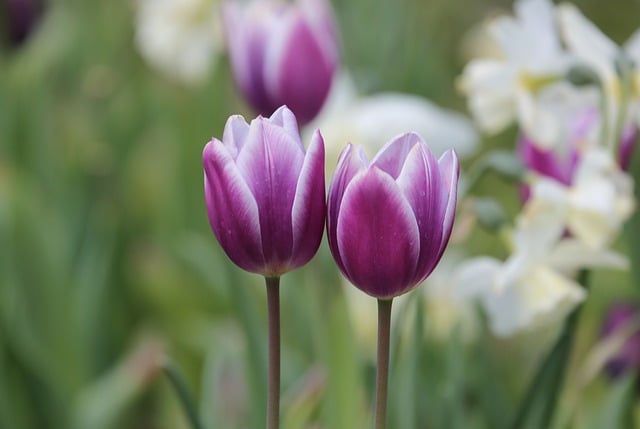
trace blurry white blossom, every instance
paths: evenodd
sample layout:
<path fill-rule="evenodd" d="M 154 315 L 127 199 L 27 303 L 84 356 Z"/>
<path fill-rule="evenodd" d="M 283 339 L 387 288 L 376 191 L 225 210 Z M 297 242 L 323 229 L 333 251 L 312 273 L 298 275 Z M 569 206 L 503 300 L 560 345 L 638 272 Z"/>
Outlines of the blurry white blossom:
<path fill-rule="evenodd" d="M 470 121 L 461 114 L 440 107 L 424 98 L 414 95 L 390 92 L 364 96 L 358 95 L 353 83 L 347 74 L 343 73 L 335 81 L 328 99 L 318 118 L 306 128 L 307 135 L 318 127 L 321 131 L 325 141 L 327 156 L 327 165 L 332 169 L 337 162 L 338 156 L 347 143 L 363 144 L 370 155 L 375 153 L 392 138 L 408 130 L 415 131 L 423 137 L 436 156 L 440 155 L 450 148 L 454 148 L 459 158 L 463 159 L 474 153 L 478 143 L 478 134 Z"/>
<path fill-rule="evenodd" d="M 578 269 L 598 267 L 609 267 L 624 268 L 628 264 L 624 257 L 608 249 L 593 249 L 586 246 L 580 240 L 564 237 L 564 225 L 560 207 L 543 200 L 531 200 L 525 207 L 511 236 L 512 255 L 504 262 L 491 257 L 480 257 L 467 261 L 459 270 L 454 283 L 461 293 L 471 299 L 479 299 L 487 314 L 491 330 L 498 336 L 505 337 L 546 326 L 563 319 L 575 306 L 585 299 L 586 291 L 572 278 Z"/>
<path fill-rule="evenodd" d="M 135 42 L 141 54 L 149 64 L 170 77 L 185 83 L 194 83 L 204 80 L 212 70 L 223 45 L 218 0 L 137 0 L 137 8 Z"/>
<path fill-rule="evenodd" d="M 541 177 L 532 185 L 532 204 L 538 202 L 554 209 L 558 218 L 573 236 L 592 249 L 603 249 L 616 239 L 626 221 L 634 211 L 633 180 L 627 173 L 623 172 L 610 152 L 602 148 L 592 148 L 583 153 L 572 183 L 569 187 L 551 179 Z"/>
<path fill-rule="evenodd" d="M 549 138 L 543 133 L 554 128 L 552 113 L 536 108 L 536 93 L 543 86 L 562 77 L 566 71 L 569 59 L 562 48 L 556 27 L 553 4 L 548 0 L 518 0 L 514 5 L 515 17 L 503 16 L 494 19 L 489 25 L 488 30 L 501 51 L 501 58 L 481 58 L 473 60 L 465 67 L 460 83 L 462 89 L 468 96 L 469 107 L 475 119 L 484 131 L 494 133 L 501 131 L 517 119 L 527 134 L 544 143 Z"/>
<path fill-rule="evenodd" d="M 633 65 L 640 61 L 640 31 L 636 31 L 623 47 L 618 46 L 603 33 L 579 11 L 577 7 L 569 3 L 558 6 L 558 17 L 565 43 L 573 58 L 575 65 L 591 68 L 599 78 L 603 93 L 604 101 L 603 105 L 606 111 L 603 115 L 607 122 L 605 144 L 612 145 L 618 132 L 617 125 L 628 119 L 619 115 L 624 115 L 625 103 L 634 102 L 633 98 L 637 97 L 637 85 L 640 81 L 640 75 L 638 69 Z M 624 79 L 628 79 L 627 88 Z"/>

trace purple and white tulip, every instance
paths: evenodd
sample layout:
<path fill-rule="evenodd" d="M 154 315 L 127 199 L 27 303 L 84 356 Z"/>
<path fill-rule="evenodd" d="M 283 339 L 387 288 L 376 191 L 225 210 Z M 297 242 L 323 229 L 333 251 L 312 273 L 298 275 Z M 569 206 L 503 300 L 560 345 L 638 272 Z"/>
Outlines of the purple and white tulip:
<path fill-rule="evenodd" d="M 42 13 L 42 2 L 38 0 L 6 0 L 1 8 L 6 8 L 7 26 L 8 40 L 12 46 L 17 46 L 25 42 L 37 25 Z"/>
<path fill-rule="evenodd" d="M 229 258 L 242 269 L 269 277 L 275 277 L 306 264 L 317 252 L 323 233 L 325 214 L 324 144 L 320 131 L 315 131 L 306 154 L 301 141 L 295 115 L 283 105 L 269 118 L 258 117 L 249 124 L 240 116 L 231 116 L 226 123 L 222 141 L 214 138 L 205 146 L 203 154 L 206 205 L 212 230 Z"/>
<path fill-rule="evenodd" d="M 448 243 L 455 215 L 459 166 L 455 153 L 450 149 L 437 161 L 423 139 L 414 132 L 398 136 L 386 144 L 370 163 L 361 146 L 354 148 L 350 143 L 342 152 L 329 190 L 327 222 L 328 239 L 333 256 L 342 273 L 357 287 L 372 296 L 381 299 L 389 299 L 409 291 L 426 278 L 436 266 Z"/>
<path fill-rule="evenodd" d="M 295 114 L 301 124 L 306 124 L 316 116 L 327 98 L 339 58 L 336 33 L 332 11 L 326 0 L 297 0 L 291 5 L 278 0 L 254 0 L 242 7 L 238 2 L 230 2 L 224 10 L 224 22 L 228 48 L 234 76 L 241 92 L 256 111 L 268 117 L 280 105 L 287 105 Z"/>

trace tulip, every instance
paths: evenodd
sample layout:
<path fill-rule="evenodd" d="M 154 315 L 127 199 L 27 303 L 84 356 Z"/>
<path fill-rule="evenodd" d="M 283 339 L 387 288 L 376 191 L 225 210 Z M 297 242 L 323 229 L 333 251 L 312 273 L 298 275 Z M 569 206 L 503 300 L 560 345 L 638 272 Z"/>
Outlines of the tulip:
<path fill-rule="evenodd" d="M 39 21 L 41 13 L 41 8 L 40 1 L 32 0 L 7 0 L 5 5 L 6 11 L 9 41 L 13 46 L 17 46 L 25 42 Z"/>
<path fill-rule="evenodd" d="M 266 279 L 268 310 L 269 350 L 267 429 L 279 428 L 280 348 L 279 276 L 305 264 L 315 255 L 322 238 L 325 214 L 324 145 L 322 137 L 318 131 L 314 133 L 308 151 L 305 153 L 294 114 L 283 105 L 269 118 L 258 117 L 249 124 L 240 116 L 231 116 L 225 126 L 222 142 L 214 137 L 205 147 L 203 154 L 206 205 L 212 230 L 229 258 L 242 269 L 263 275 Z"/>
<path fill-rule="evenodd" d="M 613 377 L 617 377 L 626 372 L 640 370 L 640 307 L 629 303 L 622 303 L 614 305 L 608 312 L 603 325 L 602 334 L 604 338 L 609 338 L 617 334 L 623 334 L 624 341 L 621 346 L 617 351 L 608 361 L 606 367 L 607 372 Z"/>
<path fill-rule="evenodd" d="M 247 124 L 242 116 L 233 116 L 226 122 L 222 141 L 215 138 L 205 146 L 203 155 L 206 203 L 211 227 L 223 249 L 231 260 L 242 269 L 269 277 L 275 277 L 306 264 L 317 251 L 323 233 L 325 201 L 324 174 L 324 142 L 318 130 L 314 135 L 306 155 L 300 138 L 295 117 L 289 109 L 281 107 L 268 119 L 260 117 Z"/>
<path fill-rule="evenodd" d="M 409 291 L 428 276 L 441 258 L 450 237 L 455 214 L 459 168 L 457 157 L 451 149 L 437 161 L 423 139 L 417 134 L 409 133 L 397 137 L 385 145 L 369 164 L 361 147 L 355 149 L 350 145 L 342 152 L 329 192 L 327 225 L 329 244 L 334 257 L 343 274 L 356 286 L 371 296 L 382 299 L 389 299 Z"/>
<path fill-rule="evenodd" d="M 232 70 L 239 89 L 253 108 L 263 115 L 268 116 L 281 105 L 287 105 L 295 114 L 301 124 L 306 124 L 317 115 L 327 97 L 338 61 L 337 38 L 331 8 L 325 0 L 299 0 L 289 5 L 276 0 L 254 0 L 244 7 L 236 2 L 229 3 L 224 10 L 224 24 Z"/>
<path fill-rule="evenodd" d="M 329 246 L 340 270 L 355 286 L 378 300 L 378 342 L 376 384 L 375 428 L 382 429 L 386 426 L 391 310 L 393 298 L 412 289 L 431 273 L 442 256 L 450 237 L 455 214 L 459 168 L 457 157 L 451 149 L 437 161 L 423 139 L 415 133 L 407 133 L 394 138 L 382 148 L 372 161 L 368 162 L 362 146 L 355 149 L 349 144 L 342 152 L 329 190 L 327 222 Z"/>

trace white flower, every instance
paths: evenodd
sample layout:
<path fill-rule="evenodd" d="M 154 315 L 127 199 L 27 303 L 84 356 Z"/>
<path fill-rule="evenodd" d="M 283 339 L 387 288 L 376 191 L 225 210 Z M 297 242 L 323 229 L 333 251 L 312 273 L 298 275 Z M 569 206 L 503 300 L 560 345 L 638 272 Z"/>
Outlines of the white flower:
<path fill-rule="evenodd" d="M 634 211 L 633 180 L 629 175 L 622 171 L 609 151 L 598 147 L 591 147 L 583 153 L 571 186 L 565 186 L 554 180 L 542 177 L 535 181 L 532 187 L 532 204 L 541 204 L 554 209 L 557 213 L 558 219 L 564 222 L 570 233 L 591 249 L 603 249 L 616 238 L 625 222 Z"/>
<path fill-rule="evenodd" d="M 640 30 L 636 31 L 623 47 L 618 46 L 603 33 L 591 22 L 573 4 L 563 4 L 558 7 L 558 17 L 562 34 L 568 50 L 576 63 L 589 67 L 598 75 L 602 86 L 606 112 L 604 116 L 607 121 L 606 145 L 615 145 L 615 136 L 621 131 L 615 128 L 620 123 L 625 123 L 629 117 L 618 118 L 623 114 L 623 109 L 631 106 L 622 106 L 624 96 L 628 98 L 627 103 L 637 104 L 638 91 L 640 87 L 640 70 L 632 64 L 640 63 Z M 620 75 L 616 69 L 616 63 L 623 61 L 626 56 L 630 83 L 629 88 L 624 88 Z M 631 114 L 637 112 L 637 108 L 633 106 Z M 636 117 L 636 123 L 640 123 Z"/>
<path fill-rule="evenodd" d="M 454 148 L 461 159 L 475 152 L 478 141 L 478 134 L 469 120 L 459 113 L 441 108 L 424 98 L 414 95 L 388 92 L 365 96 L 359 96 L 350 78 L 346 73 L 342 73 L 335 81 L 326 104 L 317 119 L 306 127 L 307 133 L 317 128 L 321 129 L 326 143 L 327 157 L 327 165 L 334 166 L 340 152 L 348 142 L 364 145 L 369 153 L 375 153 L 390 139 L 409 130 L 415 131 L 423 137 L 436 156 L 440 155 L 450 148 Z"/>
<path fill-rule="evenodd" d="M 577 269 L 595 267 L 626 267 L 626 259 L 610 250 L 592 250 L 578 240 L 562 238 L 564 229 L 558 208 L 543 201 L 533 201 L 528 203 L 518 220 L 517 227 L 512 237 L 513 254 L 504 262 L 490 257 L 482 257 L 470 260 L 462 266 L 454 282 L 462 293 L 469 298 L 479 298 L 487 313 L 491 329 L 497 336 L 506 337 L 523 331 L 534 330 L 551 324 L 563 318 L 578 304 L 585 299 L 586 291 L 571 278 Z"/>
<path fill-rule="evenodd" d="M 520 0 L 515 3 L 515 17 L 500 17 L 491 22 L 489 30 L 501 49 L 503 55 L 503 59 L 479 59 L 471 61 L 466 67 L 461 78 L 461 88 L 468 96 L 469 108 L 483 130 L 490 133 L 500 132 L 517 118 L 527 134 L 544 141 L 544 136 L 536 136 L 537 131 L 544 128 L 553 117 L 535 109 L 535 94 L 540 87 L 561 77 L 566 70 L 567 58 L 561 47 L 555 25 L 553 4 L 547 0 Z"/>
<path fill-rule="evenodd" d="M 135 42 L 141 54 L 151 65 L 172 78 L 187 83 L 193 83 L 204 80 L 212 69 L 223 46 L 218 0 L 137 0 L 137 8 Z"/>
<path fill-rule="evenodd" d="M 578 146 L 584 147 L 597 145 L 600 137 L 601 119 L 598 113 L 599 97 L 597 89 L 590 87 L 576 87 L 565 81 L 559 81 L 541 88 L 533 99 L 531 97 L 531 122 L 533 129 L 529 135 L 525 129 L 525 133 L 535 145 L 544 150 L 552 149 L 557 153 L 568 153 L 572 147 Z M 580 141 L 576 142 L 577 137 Z"/>

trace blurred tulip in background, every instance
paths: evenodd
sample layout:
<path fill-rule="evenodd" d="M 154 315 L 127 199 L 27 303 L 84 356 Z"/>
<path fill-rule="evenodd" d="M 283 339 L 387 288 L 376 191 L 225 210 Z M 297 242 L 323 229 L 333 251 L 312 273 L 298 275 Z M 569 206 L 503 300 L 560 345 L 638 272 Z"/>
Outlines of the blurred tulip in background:
<path fill-rule="evenodd" d="M 258 113 L 268 116 L 281 105 L 287 105 L 294 113 L 302 126 L 312 120 L 321 109 L 329 92 L 338 61 L 337 33 L 330 4 L 325 0 L 298 0 L 292 4 L 276 0 L 253 0 L 246 5 L 236 1 L 228 3 L 224 9 L 224 26 L 233 74 L 240 90 L 248 102 Z"/>

